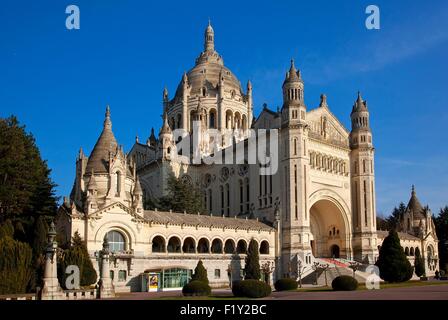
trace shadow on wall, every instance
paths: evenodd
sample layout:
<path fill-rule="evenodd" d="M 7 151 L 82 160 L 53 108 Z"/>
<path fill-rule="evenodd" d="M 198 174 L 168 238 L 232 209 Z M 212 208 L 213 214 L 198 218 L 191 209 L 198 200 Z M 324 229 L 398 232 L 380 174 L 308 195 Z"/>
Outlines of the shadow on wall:
<path fill-rule="evenodd" d="M 232 255 L 230 265 L 232 274 L 231 275 L 231 279 L 232 283 L 234 281 L 242 280 L 241 275 L 241 257 L 236 252 Z"/>

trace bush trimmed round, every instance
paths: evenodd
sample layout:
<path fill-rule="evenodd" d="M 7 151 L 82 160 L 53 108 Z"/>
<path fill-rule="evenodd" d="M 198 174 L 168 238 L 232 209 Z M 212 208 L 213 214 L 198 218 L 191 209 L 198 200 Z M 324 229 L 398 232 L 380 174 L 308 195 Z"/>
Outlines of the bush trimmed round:
<path fill-rule="evenodd" d="M 278 291 L 294 290 L 297 289 L 298 285 L 298 283 L 295 279 L 291 278 L 280 278 L 282 279 L 277 280 L 274 285 L 275 289 Z"/>
<path fill-rule="evenodd" d="M 183 287 L 182 292 L 184 296 L 209 296 L 211 293 L 211 287 L 206 283 L 202 281 L 197 280 L 193 280 L 187 284 Z"/>
<path fill-rule="evenodd" d="M 271 287 L 266 283 L 262 281 L 251 279 L 246 280 L 236 281 L 232 283 L 232 292 L 235 297 L 239 297 L 260 298 L 265 297 L 271 295 Z"/>
<path fill-rule="evenodd" d="M 332 282 L 332 286 L 333 290 L 338 291 L 352 291 L 357 289 L 358 285 L 358 281 L 354 278 L 351 276 L 346 275 L 342 275 L 335 278 Z"/>

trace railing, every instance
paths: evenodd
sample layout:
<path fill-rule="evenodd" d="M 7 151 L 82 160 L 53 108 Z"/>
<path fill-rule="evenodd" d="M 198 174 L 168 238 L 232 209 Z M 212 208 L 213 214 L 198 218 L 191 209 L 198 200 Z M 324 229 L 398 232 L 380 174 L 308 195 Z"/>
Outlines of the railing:
<path fill-rule="evenodd" d="M 87 300 L 96 299 L 96 290 L 97 289 L 93 288 L 92 289 L 88 289 L 70 290 L 64 290 L 64 294 L 67 300 Z"/>
<path fill-rule="evenodd" d="M 33 293 L 29 294 L 16 294 L 4 295 L 0 295 L 0 300 L 37 300 L 37 295 Z"/>

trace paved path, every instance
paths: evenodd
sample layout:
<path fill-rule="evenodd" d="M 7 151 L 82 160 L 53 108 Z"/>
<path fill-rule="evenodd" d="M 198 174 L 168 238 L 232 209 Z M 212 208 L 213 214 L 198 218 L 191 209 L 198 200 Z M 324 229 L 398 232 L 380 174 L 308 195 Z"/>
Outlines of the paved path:
<path fill-rule="evenodd" d="M 293 292 L 289 291 L 277 292 L 273 292 L 272 295 L 263 299 L 270 300 L 448 300 L 448 284 L 446 285 L 434 285 L 410 287 L 389 288 L 377 290 L 363 290 L 347 292 L 320 291 L 314 292 Z M 129 293 L 121 295 L 114 299 L 127 300 L 141 300 L 156 299 L 164 297 L 182 297 L 181 291 L 169 291 L 167 292 L 156 292 L 152 293 L 142 292 Z M 223 289 L 221 290 L 213 290 L 213 295 L 227 297 L 231 296 L 231 291 Z"/>
<path fill-rule="evenodd" d="M 274 292 L 270 297 L 264 298 L 271 300 L 279 299 L 282 300 L 448 300 L 448 285 L 430 285 L 428 286 L 405 287 L 393 288 L 389 288 L 377 290 L 366 290 L 342 292 L 343 291 L 333 292 L 335 291 L 315 292 Z"/>

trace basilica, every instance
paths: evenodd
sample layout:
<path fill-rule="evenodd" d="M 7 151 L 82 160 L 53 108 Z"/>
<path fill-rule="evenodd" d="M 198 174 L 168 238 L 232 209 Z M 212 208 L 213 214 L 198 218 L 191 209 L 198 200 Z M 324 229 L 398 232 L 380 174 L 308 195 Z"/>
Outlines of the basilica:
<path fill-rule="evenodd" d="M 112 128 L 112 110 L 107 106 L 101 134 L 89 155 L 80 150 L 76 162 L 76 174 L 72 191 L 58 211 L 57 224 L 60 242 L 68 242 L 77 231 L 85 240 L 94 265 L 98 267 L 98 254 L 106 237 L 111 249 L 110 273 L 116 290 L 142 291 L 179 289 L 187 282 L 198 261 L 203 260 L 212 287 L 224 287 L 244 275 L 244 259 L 250 240 L 255 239 L 259 247 L 260 263 L 269 281 L 290 275 L 292 261 L 300 261 L 311 273 L 313 263 L 323 258 L 342 262 L 358 261 L 364 264 L 373 264 L 378 256 L 378 250 L 386 234 L 376 229 L 374 148 L 368 105 L 359 92 L 350 107 L 351 128 L 347 129 L 332 113 L 325 94 L 314 104 L 310 98 L 305 104 L 305 87 L 301 72 L 292 60 L 280 89 L 283 93 L 283 104 L 279 110 L 270 110 L 266 105 L 258 116 L 254 115 L 252 84 L 249 80 L 244 88 L 216 50 L 214 30 L 209 23 L 204 32 L 204 47 L 190 70 L 182 75 L 174 94 L 170 95 L 167 89 L 163 91 L 162 124 L 157 136 L 153 128 L 146 142 L 137 138 L 130 152 L 125 152 L 115 138 Z M 427 261 L 427 273 L 433 271 L 437 258 L 437 241 L 430 211 L 422 208 L 413 191 L 400 235 L 403 245 L 413 250 L 418 246 Z M 167 195 L 167 179 L 172 175 L 201 191 L 205 213 L 164 211 L 147 207 L 148 201 Z M 201 161 L 179 161 L 179 151 L 190 151 L 190 147 L 179 148 L 182 139 L 195 133 L 200 137 L 194 153 Z M 263 135 L 270 141 L 267 149 L 251 162 L 250 140 L 259 141 Z M 209 164 L 206 160 L 217 154 L 223 155 L 228 150 L 242 150 L 242 156 L 231 161 Z M 229 131 L 233 132 L 231 139 L 221 139 Z"/>

